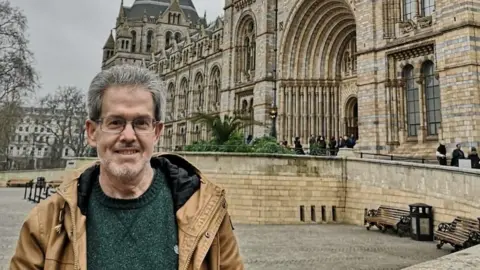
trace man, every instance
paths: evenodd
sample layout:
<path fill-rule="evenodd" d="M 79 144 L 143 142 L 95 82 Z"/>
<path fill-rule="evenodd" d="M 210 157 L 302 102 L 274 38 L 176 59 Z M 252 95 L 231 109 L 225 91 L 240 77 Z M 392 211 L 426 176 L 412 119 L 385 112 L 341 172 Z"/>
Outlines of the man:
<path fill-rule="evenodd" d="M 82 269 L 213 269 L 244 269 L 226 206 L 224 191 L 202 177 L 196 168 L 181 157 L 173 155 L 153 155 L 153 150 L 162 130 L 164 90 L 155 74 L 139 67 L 123 65 L 110 68 L 101 72 L 93 79 L 88 92 L 88 105 L 89 119 L 85 122 L 89 144 L 97 149 L 99 162 L 88 168 L 76 179 L 63 183 L 57 193 L 34 208 L 23 225 L 15 253 L 12 259 L 10 269 Z"/>
<path fill-rule="evenodd" d="M 461 145 L 459 144 L 457 144 L 456 147 L 452 153 L 451 166 L 454 166 L 459 167 L 459 160 L 461 159 L 465 159 L 465 155 L 463 151 L 461 149 Z"/>

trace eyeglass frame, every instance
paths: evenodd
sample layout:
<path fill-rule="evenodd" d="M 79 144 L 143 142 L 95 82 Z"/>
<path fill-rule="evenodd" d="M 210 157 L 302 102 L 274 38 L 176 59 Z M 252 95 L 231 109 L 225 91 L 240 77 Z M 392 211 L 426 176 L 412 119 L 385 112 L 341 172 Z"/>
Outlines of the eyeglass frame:
<path fill-rule="evenodd" d="M 151 131 L 138 133 L 134 126 L 133 122 L 137 120 L 142 119 L 142 117 L 139 117 L 132 120 L 127 120 L 121 117 L 110 116 L 113 118 L 117 118 L 122 120 L 125 121 L 123 128 L 119 131 L 105 131 L 102 127 L 102 123 L 103 123 L 105 119 L 109 118 L 110 117 L 100 118 L 96 120 L 92 120 L 97 124 L 99 124 L 100 130 L 103 132 L 111 134 L 120 134 L 125 130 L 126 126 L 130 123 L 131 126 L 135 133 L 136 134 L 150 134 L 155 132 L 156 128 L 156 124 L 162 123 L 154 118 L 150 118 L 153 128 Z"/>

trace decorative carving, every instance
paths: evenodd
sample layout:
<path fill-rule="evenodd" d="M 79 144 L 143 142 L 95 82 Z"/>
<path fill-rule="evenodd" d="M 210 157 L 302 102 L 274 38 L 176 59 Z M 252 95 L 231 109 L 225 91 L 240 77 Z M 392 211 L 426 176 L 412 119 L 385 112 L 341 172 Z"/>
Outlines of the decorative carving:
<path fill-rule="evenodd" d="M 402 32 L 404 34 L 408 33 L 418 28 L 414 21 L 410 20 L 407 21 L 403 22 L 399 22 L 401 23 L 399 25 Z"/>
<path fill-rule="evenodd" d="M 234 6 L 237 12 L 245 8 L 246 7 L 251 5 L 257 1 L 255 0 L 238 0 L 234 2 Z"/>
<path fill-rule="evenodd" d="M 421 17 L 417 19 L 417 23 L 419 28 L 423 28 L 430 27 L 432 24 L 432 16 L 427 16 L 425 17 Z"/>
<path fill-rule="evenodd" d="M 282 20 L 280 23 L 279 21 L 279 25 L 278 29 L 279 31 L 283 31 L 284 27 L 284 23 Z"/>

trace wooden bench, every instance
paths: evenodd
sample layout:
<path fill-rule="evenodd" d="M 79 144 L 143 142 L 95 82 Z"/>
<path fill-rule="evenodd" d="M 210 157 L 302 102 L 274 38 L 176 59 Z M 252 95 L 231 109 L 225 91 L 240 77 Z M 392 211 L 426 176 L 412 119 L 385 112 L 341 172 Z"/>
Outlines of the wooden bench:
<path fill-rule="evenodd" d="M 6 186 L 9 187 L 24 187 L 32 180 L 30 179 L 9 179 L 7 182 Z"/>
<path fill-rule="evenodd" d="M 463 249 L 468 248 L 475 245 L 480 244 L 480 236 L 479 221 L 475 219 L 468 218 L 462 217 L 457 217 L 450 223 L 441 223 L 438 225 L 438 229 L 435 233 L 435 239 L 440 242 L 437 244 L 437 248 L 441 249 L 444 244 L 449 244 L 454 247 L 454 252 Z"/>
<path fill-rule="evenodd" d="M 382 205 L 378 209 L 374 209 L 368 210 L 364 219 L 367 231 L 373 226 L 375 226 L 383 232 L 386 232 L 387 229 L 391 229 L 395 232 L 400 236 L 402 236 L 406 233 L 409 233 L 411 228 L 411 220 L 409 210 L 408 210 Z"/>
<path fill-rule="evenodd" d="M 53 181 L 49 181 L 47 182 L 48 186 L 54 189 L 58 188 L 63 182 L 63 180 L 51 180 Z"/>

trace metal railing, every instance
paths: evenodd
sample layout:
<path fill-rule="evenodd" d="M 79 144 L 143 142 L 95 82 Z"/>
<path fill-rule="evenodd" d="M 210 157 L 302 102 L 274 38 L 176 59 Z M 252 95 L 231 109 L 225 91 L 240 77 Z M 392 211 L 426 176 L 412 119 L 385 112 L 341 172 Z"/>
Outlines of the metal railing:
<path fill-rule="evenodd" d="M 368 158 L 379 159 L 395 161 L 399 161 L 416 163 L 429 164 L 434 164 L 438 163 L 437 159 L 435 158 L 414 157 L 408 156 L 391 155 L 385 154 L 368 153 L 360 152 L 359 154 L 361 159 L 362 158 Z"/>

